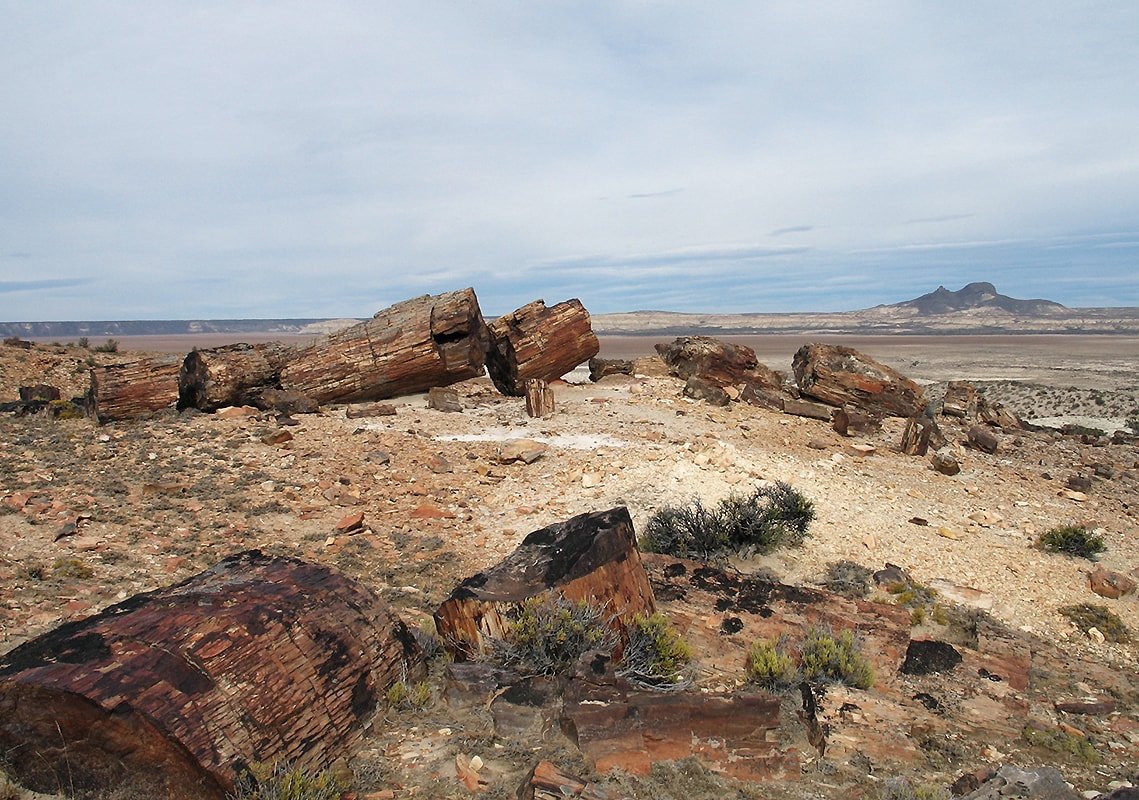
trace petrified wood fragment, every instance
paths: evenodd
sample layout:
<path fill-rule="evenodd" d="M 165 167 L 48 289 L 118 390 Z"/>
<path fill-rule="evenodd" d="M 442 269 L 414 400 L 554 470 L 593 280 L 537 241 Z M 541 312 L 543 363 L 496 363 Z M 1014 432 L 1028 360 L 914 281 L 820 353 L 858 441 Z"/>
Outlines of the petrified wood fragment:
<path fill-rule="evenodd" d="M 547 308 L 542 300 L 537 300 L 489 323 L 490 347 L 486 360 L 488 372 L 496 387 L 506 396 L 524 396 L 526 380 L 532 379 L 555 380 L 597 355 L 600 348 L 599 342 L 591 327 L 590 316 L 579 300 L 572 299 Z"/>
<path fill-rule="evenodd" d="M 101 423 L 142 418 L 177 406 L 179 395 L 179 377 L 182 359 L 176 356 L 160 356 L 121 363 L 97 367 L 91 369 L 91 384 L 88 396 L 88 405 L 93 416 Z"/>
<path fill-rule="evenodd" d="M 473 290 L 469 289 L 411 299 L 376 313 L 373 319 L 336 332 L 294 352 L 280 372 L 281 388 L 297 391 L 321 403 L 371 401 L 424 391 L 481 375 L 484 368 L 488 343 L 485 323 Z"/>
<path fill-rule="evenodd" d="M 525 383 L 526 412 L 529 417 L 538 418 L 548 416 L 555 412 L 555 400 L 554 395 L 547 381 L 540 379 L 529 379 Z"/>
<path fill-rule="evenodd" d="M 793 370 L 799 388 L 802 393 L 828 404 L 839 406 L 849 405 L 879 417 L 893 416 L 911 417 L 923 412 L 925 402 L 922 387 L 896 371 L 849 347 L 812 343 L 799 348 L 793 359 Z"/>
<path fill-rule="evenodd" d="M 261 344 L 238 344 L 203 350 L 194 350 L 185 357 L 179 375 L 179 407 L 212 411 L 225 406 L 254 405 L 262 407 L 259 401 L 261 390 L 278 383 L 281 370 L 293 348 L 276 342 Z"/>
<path fill-rule="evenodd" d="M 303 767 L 322 768 L 359 738 L 377 698 L 395 681 L 425 675 L 423 655 L 410 632 L 373 593 L 326 567 L 251 551 L 236 555 L 179 585 L 136 596 L 87 619 L 69 623 L 20 646 L 0 658 L 0 752 L 6 753 L 16 779 L 33 790 L 56 791 L 60 786 L 99 791 L 129 783 L 148 796 L 168 798 L 223 798 L 243 764 L 286 758 Z"/>
<path fill-rule="evenodd" d="M 694 376 L 721 387 L 732 386 L 751 386 L 756 389 L 779 392 L 782 385 L 782 375 L 758 362 L 755 352 L 747 346 L 725 342 L 709 336 L 689 336 L 676 338 L 672 343 L 661 343 L 654 346 L 672 374 L 685 380 Z"/>
<path fill-rule="evenodd" d="M 530 533 L 510 555 L 498 564 L 463 581 L 434 614 L 438 632 L 457 661 L 487 650 L 490 640 L 505 638 L 511 619 L 522 602 L 530 598 L 555 593 L 570 601 L 587 601 L 614 615 L 613 625 L 618 628 L 635 614 L 652 614 L 656 605 L 637 549 L 632 521 L 626 508 L 622 507 L 584 514 Z"/>

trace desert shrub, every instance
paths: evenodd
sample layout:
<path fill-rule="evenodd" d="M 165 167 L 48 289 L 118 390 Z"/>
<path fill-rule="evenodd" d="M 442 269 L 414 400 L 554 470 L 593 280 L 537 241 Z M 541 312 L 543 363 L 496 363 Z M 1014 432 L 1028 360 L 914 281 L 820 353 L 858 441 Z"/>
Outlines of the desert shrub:
<path fill-rule="evenodd" d="M 614 637 L 608 624 L 609 620 L 599 608 L 586 602 L 573 602 L 559 596 L 551 596 L 547 599 L 531 598 L 523 602 L 509 626 L 504 639 L 492 643 L 492 656 L 502 664 L 535 674 L 553 675 L 567 672 L 583 654 L 591 650 L 612 650 Z"/>
<path fill-rule="evenodd" d="M 1058 610 L 1082 631 L 1086 633 L 1094 627 L 1101 633 L 1108 642 L 1125 643 L 1130 641 L 1130 632 L 1121 618 L 1104 606 L 1085 603 L 1062 607 Z"/>
<path fill-rule="evenodd" d="M 80 348 L 85 349 L 89 349 L 89 338 L 85 336 L 78 338 L 77 345 Z"/>
<path fill-rule="evenodd" d="M 339 800 L 345 788 L 339 785 L 329 769 L 313 772 L 294 765 L 285 759 L 267 765 L 258 763 L 253 764 L 246 775 L 238 781 L 233 794 L 229 795 L 230 800 Z"/>
<path fill-rule="evenodd" d="M 49 402 L 50 414 L 57 419 L 63 420 L 80 419 L 84 418 L 83 412 L 74 403 L 69 400 L 54 400 Z"/>
<path fill-rule="evenodd" d="M 857 599 L 864 598 L 869 594 L 873 571 L 865 566 L 849 560 L 842 560 L 828 565 L 827 572 L 823 584 L 829 591 L 851 599 Z"/>
<path fill-rule="evenodd" d="M 1039 537 L 1039 547 L 1052 552 L 1061 552 L 1091 560 L 1095 560 L 1097 554 L 1104 551 L 1106 547 L 1102 536 L 1090 533 L 1085 525 L 1067 525 L 1050 529 Z"/>
<path fill-rule="evenodd" d="M 1022 738 L 1030 745 L 1058 755 L 1065 756 L 1078 763 L 1092 765 L 1098 763 L 1100 756 L 1099 752 L 1089 740 L 1082 736 L 1077 735 L 1058 729 L 1049 729 L 1038 727 L 1034 725 L 1026 725 L 1022 731 Z"/>
<path fill-rule="evenodd" d="M 952 794 L 947 788 L 926 784 L 913 785 L 908 779 L 903 777 L 887 779 L 882 785 L 879 795 L 879 800 L 951 800 Z"/>
<path fill-rule="evenodd" d="M 692 659 L 692 649 L 671 626 L 666 616 L 657 612 L 649 616 L 636 614 L 628 627 L 628 636 L 620 668 L 621 674 L 642 683 L 658 687 L 676 686 L 685 683 L 685 670 Z"/>
<path fill-rule="evenodd" d="M 119 342 L 109 337 L 104 344 L 96 346 L 92 349 L 96 352 L 109 353 L 118 353 Z"/>
<path fill-rule="evenodd" d="M 868 690 L 873 685 L 875 677 L 873 667 L 860 655 L 853 631 L 845 630 L 836 636 L 832 631 L 825 627 L 811 626 L 801 648 L 800 665 L 804 679 L 837 682 Z"/>
<path fill-rule="evenodd" d="M 697 500 L 680 507 L 667 507 L 654 514 L 647 523 L 640 545 L 643 550 L 670 554 L 679 557 L 706 558 L 733 550 L 743 553 L 770 552 L 778 547 L 802 543 L 815 514 L 813 503 L 785 482 L 776 483 L 756 488 L 750 495 L 732 495 L 722 501 L 712 510 L 707 509 Z"/>
<path fill-rule="evenodd" d="M 413 711 L 422 710 L 430 706 L 434 699 L 430 684 L 426 681 L 411 683 L 405 680 L 400 680 L 390 685 L 385 692 L 385 699 L 389 708 L 401 711 Z"/>
<path fill-rule="evenodd" d="M 746 671 L 749 680 L 771 691 L 781 691 L 798 683 L 801 679 L 798 667 L 793 656 L 788 651 L 784 638 L 780 637 L 776 641 L 762 640 L 753 643 L 749 650 Z"/>
<path fill-rule="evenodd" d="M 83 580 L 91 577 L 93 573 L 92 569 L 80 559 L 59 557 L 54 561 L 51 572 L 52 576 L 67 579 L 76 579 Z"/>

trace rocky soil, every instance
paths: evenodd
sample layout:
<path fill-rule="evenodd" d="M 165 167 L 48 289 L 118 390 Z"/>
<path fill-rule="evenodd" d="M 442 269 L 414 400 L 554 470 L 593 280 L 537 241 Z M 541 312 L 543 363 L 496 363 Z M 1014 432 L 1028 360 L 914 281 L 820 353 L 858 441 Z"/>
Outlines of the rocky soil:
<path fill-rule="evenodd" d="M 393 400 L 394 416 L 356 417 L 343 405 L 282 421 L 248 409 L 215 414 L 186 413 L 98 427 L 91 420 L 4 416 L 0 427 L 0 653 L 67 620 L 82 617 L 136 593 L 184 579 L 231 553 L 254 547 L 334 565 L 387 599 L 409 622 L 428 630 L 431 613 L 461 579 L 502 559 L 529 532 L 580 513 L 626 505 L 639 531 L 656 510 L 698 498 L 707 504 L 765 481 L 786 481 L 813 501 L 818 515 L 803 546 L 726 565 L 743 573 L 765 571 L 787 584 L 819 585 L 833 563 L 847 559 L 877 570 L 889 563 L 901 566 L 918 582 L 940 588 L 951 622 L 929 635 L 953 639 L 953 621 L 973 616 L 1033 657 L 1024 685 L 949 672 L 918 685 L 891 673 L 871 692 L 835 688 L 826 707 L 838 741 L 822 759 L 814 758 L 795 717 L 796 698 L 786 698 L 784 746 L 801 749 L 801 777 L 755 789 L 725 781 L 689 761 L 659 766 L 651 777 L 597 776 L 561 733 L 549 729 L 527 737 L 497 734 L 484 712 L 456 712 L 440 699 L 418 712 L 390 709 L 377 720 L 368 748 L 344 758 L 363 797 L 471 797 L 456 779 L 456 757 L 479 756 L 491 797 L 508 797 L 539 756 L 593 779 L 613 797 L 877 796 L 884 779 L 902 775 L 918 783 L 947 786 L 962 774 L 1004 763 L 1057 765 L 1079 791 L 1102 792 L 1113 781 L 1139 781 L 1139 644 L 1110 642 L 1078 630 L 1058 609 L 1081 602 L 1107 606 L 1139 637 L 1139 603 L 1133 595 L 1107 600 L 1089 589 L 1090 561 L 1037 549 L 1037 536 L 1058 525 L 1080 523 L 1104 536 L 1100 565 L 1133 576 L 1139 564 L 1139 449 L 1132 438 L 1040 430 L 998 430 L 999 449 L 991 454 L 965 446 L 966 426 L 944 417 L 941 422 L 963 471 L 951 477 L 898 450 L 903 420 L 890 420 L 874 435 L 842 438 L 824 422 L 737 404 L 722 409 L 685 399 L 680 382 L 644 361 L 637 376 L 554 386 L 557 411 L 544 419 L 529 419 L 520 399 L 502 397 L 485 377 L 459 384 L 462 412 L 437 412 L 420 395 Z M 84 392 L 88 365 L 138 354 L 92 354 L 77 348 L 0 349 L 0 400 L 12 400 L 18 386 L 50 382 L 66 397 Z M 1026 418 L 1127 416 L 1136 397 L 997 382 L 980 388 Z M 697 651 L 696 683 L 705 690 L 730 689 L 743 683 L 743 637 L 711 637 L 722 615 L 678 603 L 661 603 L 705 649 Z M 1025 719 L 1091 743 L 1096 751 L 1044 749 L 1020 735 Z M 544 443 L 544 454 L 530 463 L 502 460 L 503 443 L 523 437 Z M 1112 711 L 1076 715 L 1056 711 L 1055 701 L 1072 697 L 1111 698 Z M 943 710 L 927 714 L 932 728 L 915 728 L 906 697 L 920 692 L 937 697 Z M 362 512 L 363 532 L 338 533 L 340 520 Z M 861 708 L 859 720 L 839 719 L 844 702 Z M 1089 481 L 1081 492 L 1067 486 L 1072 476 Z M 432 682 L 437 696 L 442 689 L 441 665 Z"/>

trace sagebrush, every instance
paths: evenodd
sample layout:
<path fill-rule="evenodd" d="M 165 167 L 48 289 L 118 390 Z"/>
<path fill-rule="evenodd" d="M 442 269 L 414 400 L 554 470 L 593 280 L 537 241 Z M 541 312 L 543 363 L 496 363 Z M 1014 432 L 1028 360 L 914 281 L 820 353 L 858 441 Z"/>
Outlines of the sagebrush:
<path fill-rule="evenodd" d="M 491 643 L 492 657 L 499 662 L 532 674 L 554 675 L 567 672 L 584 653 L 593 650 L 612 651 L 616 639 L 610 625 L 610 618 L 602 609 L 586 602 L 574 602 L 553 594 L 546 599 L 532 598 L 523 601 L 509 625 L 505 638 Z"/>
<path fill-rule="evenodd" d="M 673 628 L 664 614 L 656 613 L 649 616 L 636 614 L 627 629 L 627 639 L 620 669 L 621 674 L 638 682 L 659 688 L 679 686 L 687 682 L 685 672 L 692 659 L 692 649 Z"/>
<path fill-rule="evenodd" d="M 234 793 L 229 796 L 230 800 L 339 800 L 346 788 L 336 781 L 330 770 L 313 771 L 297 766 L 285 759 L 268 764 L 252 764 L 248 774 L 238 781 Z"/>
<path fill-rule="evenodd" d="M 1095 560 L 1096 556 L 1106 549 L 1103 536 L 1088 531 L 1088 527 L 1081 525 L 1067 525 L 1050 529 L 1039 537 L 1039 546 L 1047 551 L 1065 553 L 1090 560 Z"/>

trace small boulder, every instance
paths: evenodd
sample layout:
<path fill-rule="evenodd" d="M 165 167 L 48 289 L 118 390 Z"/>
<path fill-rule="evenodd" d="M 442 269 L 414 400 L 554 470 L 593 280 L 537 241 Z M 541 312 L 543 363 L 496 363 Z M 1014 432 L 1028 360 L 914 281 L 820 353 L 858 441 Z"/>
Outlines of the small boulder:
<path fill-rule="evenodd" d="M 461 412 L 463 408 L 456 390 L 448 387 L 430 387 L 428 395 L 428 407 L 442 412 L 451 413 Z"/>
<path fill-rule="evenodd" d="M 950 476 L 956 475 L 962 471 L 959 463 L 955 457 L 950 453 L 945 451 L 939 451 L 932 454 L 931 459 L 931 463 L 934 469 L 942 474 Z"/>
<path fill-rule="evenodd" d="M 850 406 L 878 417 L 894 416 L 912 417 L 921 413 L 925 406 L 924 392 L 920 386 L 896 371 L 849 347 L 814 343 L 802 346 L 793 357 L 793 370 L 800 392 L 833 406 Z"/>
<path fill-rule="evenodd" d="M 690 376 L 687 381 L 683 391 L 684 396 L 694 399 L 701 400 L 715 406 L 727 406 L 730 402 L 730 398 L 726 391 L 721 387 L 695 376 Z"/>
<path fill-rule="evenodd" d="M 532 463 L 542 456 L 549 449 L 547 444 L 531 439 L 517 439 L 504 442 L 499 450 L 498 457 L 500 463 L 509 463 L 520 461 L 528 464 Z"/>
<path fill-rule="evenodd" d="M 1136 581 L 1123 574 L 1106 569 L 1102 565 L 1098 565 L 1089 575 L 1089 586 L 1094 593 L 1105 598 L 1116 599 L 1135 592 L 1136 588 Z"/>
<path fill-rule="evenodd" d="M 969 445 L 983 452 L 991 454 L 995 453 L 999 446 L 999 441 L 995 434 L 989 429 L 979 425 L 970 428 L 967 435 Z"/>
<path fill-rule="evenodd" d="M 634 364 L 631 360 L 617 359 L 606 359 L 595 356 L 588 361 L 590 382 L 597 382 L 610 375 L 634 375 Z"/>

